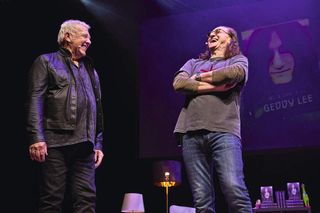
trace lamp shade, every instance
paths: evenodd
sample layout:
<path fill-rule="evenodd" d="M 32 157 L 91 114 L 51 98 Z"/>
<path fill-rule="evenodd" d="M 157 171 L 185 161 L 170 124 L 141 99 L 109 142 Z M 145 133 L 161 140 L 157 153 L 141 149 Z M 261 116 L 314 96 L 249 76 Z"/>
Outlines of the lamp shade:
<path fill-rule="evenodd" d="M 121 212 L 141 213 L 143 213 L 145 212 L 143 199 L 143 195 L 138 193 L 125 193 L 122 206 Z"/>
<path fill-rule="evenodd" d="M 170 207 L 170 213 L 194 213 L 196 212 L 195 209 L 196 208 L 184 206 L 172 205 Z"/>
<path fill-rule="evenodd" d="M 158 161 L 153 164 L 153 179 L 154 185 L 159 186 L 163 186 L 161 187 L 167 186 L 166 183 L 169 183 L 169 186 L 176 186 L 181 184 L 181 165 L 180 161 L 172 160 L 164 160 L 162 161 Z"/>

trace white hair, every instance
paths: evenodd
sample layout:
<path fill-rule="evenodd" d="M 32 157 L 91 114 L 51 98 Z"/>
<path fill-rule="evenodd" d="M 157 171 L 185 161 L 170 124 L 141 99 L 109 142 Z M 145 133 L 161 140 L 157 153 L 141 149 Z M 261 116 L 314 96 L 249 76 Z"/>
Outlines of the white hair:
<path fill-rule="evenodd" d="M 79 26 L 82 26 L 88 29 L 88 31 L 91 27 L 86 23 L 82 21 L 78 20 L 74 20 L 70 19 L 71 20 L 67 20 L 62 23 L 59 31 L 57 41 L 59 45 L 63 45 L 64 41 L 64 37 L 66 33 L 68 33 L 73 34 L 77 32 L 79 28 Z"/>

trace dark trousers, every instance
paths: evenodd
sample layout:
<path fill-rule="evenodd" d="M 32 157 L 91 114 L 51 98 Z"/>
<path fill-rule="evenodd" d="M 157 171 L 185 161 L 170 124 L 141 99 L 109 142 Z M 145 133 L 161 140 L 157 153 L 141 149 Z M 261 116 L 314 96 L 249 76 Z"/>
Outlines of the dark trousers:
<path fill-rule="evenodd" d="M 62 206 L 65 196 L 66 186 L 70 187 L 70 198 L 72 205 L 72 212 L 77 213 L 95 213 L 96 194 L 95 179 L 94 152 L 90 141 L 78 144 L 48 149 L 48 155 L 44 163 L 42 163 L 41 170 L 41 185 L 40 190 L 39 213 L 58 213 L 62 212 Z"/>

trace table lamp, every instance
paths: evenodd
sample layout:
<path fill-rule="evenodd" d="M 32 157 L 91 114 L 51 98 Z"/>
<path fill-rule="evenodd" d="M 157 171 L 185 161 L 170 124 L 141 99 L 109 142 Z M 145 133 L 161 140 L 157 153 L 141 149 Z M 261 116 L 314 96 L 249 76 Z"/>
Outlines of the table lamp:
<path fill-rule="evenodd" d="M 139 193 L 125 193 L 121 210 L 121 212 L 130 213 L 143 213 L 145 212 L 143 199 L 143 195 Z"/>

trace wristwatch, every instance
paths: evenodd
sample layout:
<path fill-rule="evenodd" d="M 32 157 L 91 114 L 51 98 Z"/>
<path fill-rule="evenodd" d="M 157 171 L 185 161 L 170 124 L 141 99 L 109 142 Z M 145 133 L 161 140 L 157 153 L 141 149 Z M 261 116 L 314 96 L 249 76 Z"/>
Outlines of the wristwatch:
<path fill-rule="evenodd" d="M 195 78 L 196 81 L 201 81 L 201 73 L 196 73 Z"/>

